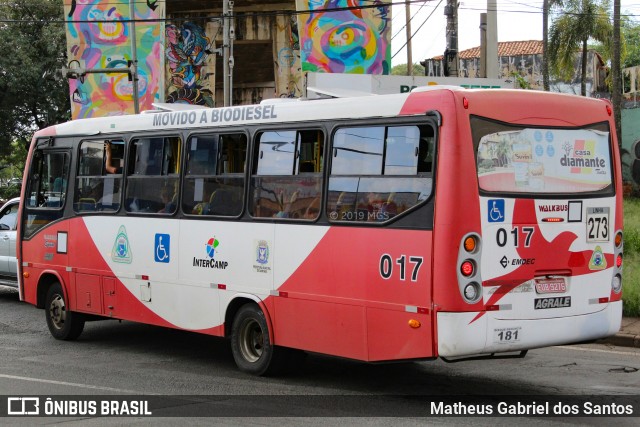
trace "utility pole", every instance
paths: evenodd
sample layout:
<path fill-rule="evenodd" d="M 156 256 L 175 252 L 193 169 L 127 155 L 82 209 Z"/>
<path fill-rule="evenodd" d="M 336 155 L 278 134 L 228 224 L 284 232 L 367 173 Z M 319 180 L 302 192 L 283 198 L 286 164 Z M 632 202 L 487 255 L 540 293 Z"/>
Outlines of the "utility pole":
<path fill-rule="evenodd" d="M 132 91 L 132 95 L 134 104 L 134 111 L 136 115 L 140 112 L 139 105 L 139 91 L 138 84 L 137 61 L 137 46 L 135 22 L 135 9 L 134 0 L 129 0 L 130 21 L 131 25 L 130 27 L 131 35 L 131 49 L 132 55 L 131 62 L 132 74 L 131 78 L 133 87 Z"/>
<path fill-rule="evenodd" d="M 411 42 L 412 40 L 411 21 L 410 4 L 408 1 L 405 4 L 406 33 L 407 43 L 407 76 L 413 76 L 412 46 Z"/>
<path fill-rule="evenodd" d="M 487 0 L 487 28 L 486 69 L 486 76 L 489 78 L 497 79 L 499 70 L 498 42 L 497 15 L 497 0 Z"/>
<path fill-rule="evenodd" d="M 446 47 L 443 60 L 445 75 L 446 76 L 458 77 L 458 65 L 459 61 L 458 52 L 458 33 L 457 10 L 458 5 L 456 0 L 447 0 L 447 4 L 444 9 L 444 14 L 447 18 L 446 31 Z"/>
<path fill-rule="evenodd" d="M 622 121 L 622 116 L 621 112 L 622 104 L 622 87 L 621 64 L 621 4 L 620 0 L 614 0 L 613 13 L 613 44 L 612 67 L 613 84 L 612 85 L 612 100 L 614 117 L 617 137 L 620 148 L 622 144 L 622 131 L 621 127 Z"/>
<path fill-rule="evenodd" d="M 480 53 L 479 76 L 481 78 L 487 78 L 487 68 L 486 64 L 487 56 L 487 13 L 480 13 Z"/>
<path fill-rule="evenodd" d="M 230 0 L 223 0 L 223 7 L 223 82 L 224 106 L 231 106 L 233 103 L 232 97 L 233 69 L 234 64 L 233 51 L 233 40 L 235 36 L 235 31 L 233 21 L 233 11 L 234 1 Z"/>

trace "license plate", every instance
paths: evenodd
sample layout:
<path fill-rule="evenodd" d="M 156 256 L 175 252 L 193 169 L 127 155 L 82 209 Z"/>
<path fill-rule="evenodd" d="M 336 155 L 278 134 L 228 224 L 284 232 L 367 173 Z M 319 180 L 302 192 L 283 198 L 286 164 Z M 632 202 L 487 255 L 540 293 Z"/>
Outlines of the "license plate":
<path fill-rule="evenodd" d="M 535 279 L 536 292 L 539 294 L 558 293 L 563 293 L 567 292 L 567 284 L 564 278 L 546 278 L 544 279 Z"/>
<path fill-rule="evenodd" d="M 609 207 L 591 207 L 586 209 L 587 242 L 600 242 L 609 241 L 610 236 L 609 229 Z"/>

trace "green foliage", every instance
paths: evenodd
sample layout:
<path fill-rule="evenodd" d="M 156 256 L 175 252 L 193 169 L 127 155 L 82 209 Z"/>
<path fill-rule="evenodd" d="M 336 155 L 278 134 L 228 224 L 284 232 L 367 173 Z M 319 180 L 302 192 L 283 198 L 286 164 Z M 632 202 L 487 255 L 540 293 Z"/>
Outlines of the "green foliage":
<path fill-rule="evenodd" d="M 624 16 L 621 20 L 621 36 L 625 43 L 625 47 L 623 48 L 621 66 L 623 68 L 640 65 L 640 23 L 639 23 L 628 16 Z"/>
<path fill-rule="evenodd" d="M 16 185 L 10 185 L 12 186 L 0 187 L 0 200 L 6 201 L 12 198 L 20 196 L 21 187 Z"/>
<path fill-rule="evenodd" d="M 520 89 L 531 89 L 531 85 L 521 74 L 515 71 L 511 73 L 512 77 L 514 77 L 516 81 L 516 83 Z"/>
<path fill-rule="evenodd" d="M 627 198 L 624 202 L 624 250 L 623 273 L 623 307 L 624 315 L 638 317 L 640 316 L 640 199 L 636 198 Z"/>
<path fill-rule="evenodd" d="M 552 73 L 564 80 L 571 80 L 574 74 L 575 66 L 575 53 L 582 50 L 584 59 L 586 55 L 587 43 L 591 38 L 602 43 L 606 52 L 611 52 L 612 44 L 613 29 L 610 17 L 610 0 L 566 0 L 560 14 L 554 19 L 550 29 L 548 58 Z M 583 66 L 581 75 L 582 87 L 586 80 L 586 69 Z"/>
<path fill-rule="evenodd" d="M 640 254 L 640 199 L 636 198 L 626 198 L 624 201 L 624 251 L 626 255 L 635 254 Z"/>
<path fill-rule="evenodd" d="M 640 254 L 636 253 L 636 254 L 625 256 L 623 271 L 623 292 L 622 296 L 623 302 L 623 315 L 633 317 L 640 317 Z"/>
<path fill-rule="evenodd" d="M 29 144 L 33 131 L 70 119 L 70 102 L 67 82 L 59 70 L 66 65 L 66 39 L 63 21 L 63 4 L 58 0 L 14 0 L 0 2 L 0 20 L 4 21 L 0 26 L 0 83 L 0 154 L 7 153 L 13 141 L 20 141 L 25 147 Z"/>
<path fill-rule="evenodd" d="M 10 144 L 10 149 L 8 153 L 0 156 L 0 185 L 3 192 L 7 188 L 6 185 L 13 179 L 21 179 L 22 177 L 27 155 L 27 150 L 23 143 L 15 140 Z M 4 193 L 0 192 L 0 196 Z M 1 196 L 6 199 L 6 196 Z M 5 191 L 9 192 L 11 191 L 7 190 Z"/>
<path fill-rule="evenodd" d="M 629 16 L 623 16 L 621 19 L 621 67 L 624 68 L 640 65 L 640 23 Z M 588 46 L 600 54 L 606 62 L 610 59 L 607 47 L 602 43 L 595 43 Z"/>
<path fill-rule="evenodd" d="M 404 64 L 400 64 L 393 67 L 391 71 L 391 75 L 401 75 L 406 76 L 408 68 L 406 63 Z M 413 76 L 425 76 L 425 68 L 418 63 L 413 63 Z"/>

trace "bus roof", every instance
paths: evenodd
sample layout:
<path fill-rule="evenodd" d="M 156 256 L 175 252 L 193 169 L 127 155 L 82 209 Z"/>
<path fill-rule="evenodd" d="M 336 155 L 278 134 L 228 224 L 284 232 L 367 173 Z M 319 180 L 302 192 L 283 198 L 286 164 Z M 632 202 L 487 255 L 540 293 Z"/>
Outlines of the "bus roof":
<path fill-rule="evenodd" d="M 531 108 L 513 109 L 513 102 L 526 96 L 530 101 L 553 105 L 560 104 L 558 109 L 563 118 L 566 114 L 573 115 L 566 108 L 568 104 L 575 106 L 576 101 L 585 106 L 591 101 L 604 108 L 604 104 L 598 100 L 571 95 L 534 91 L 527 91 L 511 89 L 462 89 L 445 86 L 422 88 L 409 93 L 328 99 L 296 100 L 289 102 L 267 102 L 260 104 L 213 108 L 204 108 L 200 106 L 183 106 L 172 108 L 162 104 L 163 108 L 138 114 L 74 120 L 38 131 L 34 137 L 55 135 L 59 136 L 106 135 L 113 133 L 145 131 L 152 130 L 170 130 L 207 128 L 222 126 L 304 122 L 313 122 L 319 120 L 357 119 L 383 117 L 394 117 L 425 113 L 430 110 L 443 108 L 447 101 L 453 102 L 455 97 L 467 97 L 472 104 L 486 109 L 488 118 L 492 116 L 491 112 L 500 111 L 506 115 L 502 120 L 507 121 L 517 120 L 517 111 L 526 112 L 530 116 Z M 575 119 L 584 118 L 584 114 L 580 113 Z M 604 117 L 599 114 L 599 121 Z"/>

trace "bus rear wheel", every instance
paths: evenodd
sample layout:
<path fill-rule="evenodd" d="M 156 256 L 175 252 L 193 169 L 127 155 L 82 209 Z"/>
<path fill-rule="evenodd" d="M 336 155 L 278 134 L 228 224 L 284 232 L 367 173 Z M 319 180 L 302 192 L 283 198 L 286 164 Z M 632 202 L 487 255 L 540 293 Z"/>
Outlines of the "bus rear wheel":
<path fill-rule="evenodd" d="M 275 373 L 280 367 L 278 361 L 280 357 L 275 357 L 280 349 L 275 348 L 270 341 L 268 325 L 264 314 L 260 308 L 254 304 L 246 304 L 239 309 L 234 318 L 231 333 L 231 346 L 234 359 L 239 369 L 245 372 L 255 375 L 266 375 Z"/>
<path fill-rule="evenodd" d="M 65 299 L 61 284 L 57 282 L 51 285 L 47 293 L 45 303 L 45 312 L 47 324 L 50 332 L 54 338 L 61 340 L 74 340 L 78 338 L 83 331 L 85 320 L 81 314 L 68 311 L 68 306 Z"/>

